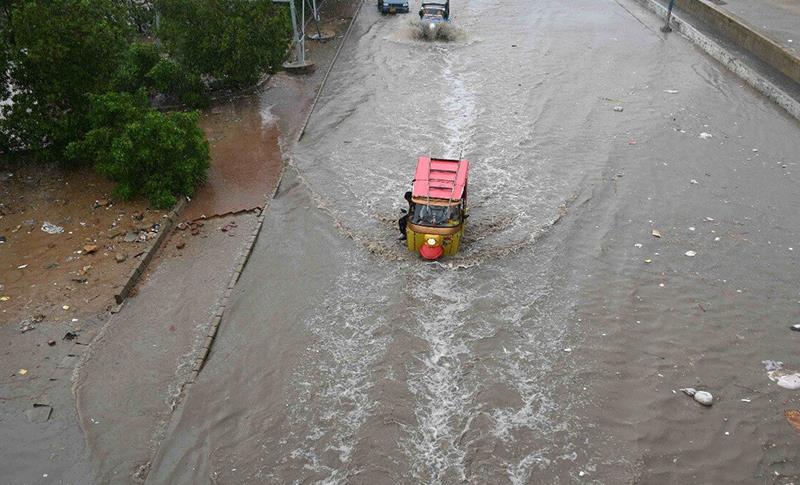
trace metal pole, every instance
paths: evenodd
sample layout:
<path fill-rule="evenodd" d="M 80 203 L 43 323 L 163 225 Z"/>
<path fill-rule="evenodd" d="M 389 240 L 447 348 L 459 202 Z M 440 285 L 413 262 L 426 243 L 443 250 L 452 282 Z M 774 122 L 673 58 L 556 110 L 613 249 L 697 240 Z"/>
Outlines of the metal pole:
<path fill-rule="evenodd" d="M 674 3 L 675 0 L 670 0 L 668 7 L 665 24 L 661 29 L 662 32 L 667 33 L 671 32 L 672 30 L 670 26 L 670 22 L 672 14 Z"/>
<path fill-rule="evenodd" d="M 297 26 L 297 15 L 295 3 L 295 0 L 289 0 L 290 8 L 290 14 L 292 22 L 293 33 L 294 37 L 295 49 L 295 57 L 297 62 L 304 62 L 304 54 L 302 51 L 302 44 L 301 46 L 302 38 L 299 34 Z"/>
<path fill-rule="evenodd" d="M 301 38 L 300 42 L 301 46 L 302 59 L 300 61 L 301 63 L 305 64 L 305 37 L 306 35 L 305 30 L 306 26 L 305 25 L 305 2 L 301 0 L 301 30 L 302 28 L 301 34 Z"/>
<path fill-rule="evenodd" d="M 318 8 L 316 4 L 316 0 L 310 0 L 313 13 L 313 17 L 315 21 L 315 24 L 318 36 L 317 39 L 318 41 L 322 41 L 322 36 L 319 23 L 320 17 Z"/>

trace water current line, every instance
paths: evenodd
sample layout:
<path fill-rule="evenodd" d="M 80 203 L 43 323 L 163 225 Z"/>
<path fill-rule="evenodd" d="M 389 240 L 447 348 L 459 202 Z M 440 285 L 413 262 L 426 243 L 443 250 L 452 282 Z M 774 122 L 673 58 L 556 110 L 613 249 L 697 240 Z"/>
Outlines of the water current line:
<path fill-rule="evenodd" d="M 357 271 L 344 272 L 336 283 L 334 290 L 324 303 L 325 312 L 310 319 L 305 325 L 318 337 L 316 345 L 305 349 L 308 353 L 307 365 L 297 375 L 295 385 L 298 389 L 298 402 L 292 404 L 293 429 L 303 430 L 304 435 L 295 437 L 300 444 L 289 456 L 304 463 L 304 467 L 325 476 L 323 483 L 347 483 L 348 471 L 352 472 L 352 452 L 357 443 L 357 433 L 366 421 L 376 404 L 370 395 L 374 382 L 372 372 L 376 362 L 384 353 L 390 340 L 389 336 L 379 336 L 386 323 L 383 316 L 376 314 L 376 310 L 387 305 L 389 290 L 381 288 L 381 280 L 366 286 L 362 284 L 363 274 Z M 332 451 L 338 456 L 338 462 L 332 463 L 321 458 Z"/>

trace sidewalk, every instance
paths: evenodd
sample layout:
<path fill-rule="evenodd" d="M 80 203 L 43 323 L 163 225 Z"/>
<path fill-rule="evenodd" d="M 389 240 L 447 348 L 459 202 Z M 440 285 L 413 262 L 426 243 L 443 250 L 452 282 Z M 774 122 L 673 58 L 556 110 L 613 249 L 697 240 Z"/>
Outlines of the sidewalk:
<path fill-rule="evenodd" d="M 719 9 L 737 17 L 763 35 L 800 57 L 800 0 L 724 0 L 725 5 L 715 5 Z"/>
<path fill-rule="evenodd" d="M 715 38 L 733 57 L 741 59 L 754 67 L 771 81 L 785 90 L 797 94 L 800 84 L 800 52 L 795 44 L 800 42 L 800 0 L 675 0 L 675 14 L 684 17 L 694 27 Z M 669 0 L 649 0 L 654 1 L 665 7 Z"/>

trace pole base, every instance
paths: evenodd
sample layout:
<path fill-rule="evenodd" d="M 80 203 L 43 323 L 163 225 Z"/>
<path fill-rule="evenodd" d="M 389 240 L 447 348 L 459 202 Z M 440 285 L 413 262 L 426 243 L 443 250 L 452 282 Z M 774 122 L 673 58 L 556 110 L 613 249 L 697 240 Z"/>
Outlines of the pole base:
<path fill-rule="evenodd" d="M 307 35 L 306 38 L 310 40 L 317 41 L 325 42 L 331 40 L 336 37 L 334 31 L 325 30 L 321 30 L 319 34 L 316 32 Z"/>
<path fill-rule="evenodd" d="M 293 61 L 289 62 L 285 62 L 282 66 L 284 70 L 291 74 L 307 74 L 313 72 L 315 64 L 311 61 L 307 60 L 305 62 Z"/>

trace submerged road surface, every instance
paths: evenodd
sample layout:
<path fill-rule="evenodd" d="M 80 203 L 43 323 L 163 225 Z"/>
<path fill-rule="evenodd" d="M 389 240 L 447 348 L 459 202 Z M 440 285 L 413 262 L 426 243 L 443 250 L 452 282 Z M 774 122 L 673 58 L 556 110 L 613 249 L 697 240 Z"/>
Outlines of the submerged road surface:
<path fill-rule="evenodd" d="M 604 0 L 462 0 L 452 10 L 461 33 L 451 42 L 430 43 L 414 39 L 409 16 L 380 17 L 371 4 L 365 5 L 302 142 L 298 144 L 253 253 L 233 295 L 210 359 L 175 416 L 151 470 L 148 483 L 627 483 L 790 483 L 800 476 L 800 437 L 784 419 L 785 409 L 800 408 L 799 391 L 779 387 L 769 377 L 762 360 L 783 361 L 783 373 L 800 368 L 799 335 L 788 327 L 800 321 L 798 179 L 800 171 L 800 126 L 680 36 L 660 34 L 658 21 L 632 2 Z M 472 162 L 470 214 L 462 254 L 439 263 L 425 263 L 397 243 L 396 221 L 419 154 L 457 157 L 461 153 Z M 685 387 L 709 390 L 716 397 L 713 407 L 704 408 L 678 390 Z"/>

